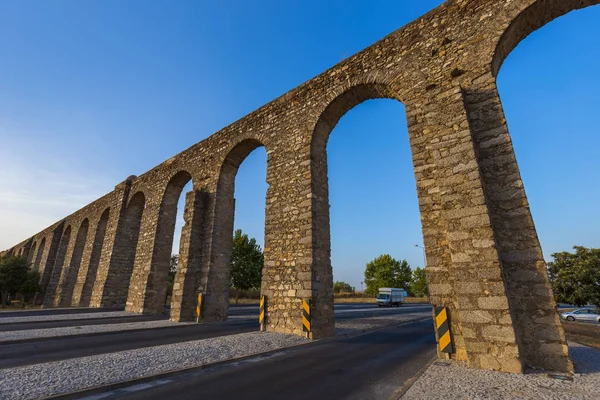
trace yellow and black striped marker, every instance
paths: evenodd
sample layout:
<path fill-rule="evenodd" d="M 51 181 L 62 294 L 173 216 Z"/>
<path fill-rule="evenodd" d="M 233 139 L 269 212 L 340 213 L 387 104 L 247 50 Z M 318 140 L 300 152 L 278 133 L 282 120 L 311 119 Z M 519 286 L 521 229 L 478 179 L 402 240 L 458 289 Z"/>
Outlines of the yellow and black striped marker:
<path fill-rule="evenodd" d="M 448 312 L 446 307 L 435 307 L 435 323 L 438 335 L 438 339 L 439 351 L 443 353 L 452 353 L 451 336 L 449 326 L 448 316 Z"/>
<path fill-rule="evenodd" d="M 201 311 L 202 311 L 203 295 L 202 293 L 198 293 L 197 296 L 197 304 L 196 309 L 197 319 L 197 323 L 199 323 L 202 318 Z"/>
<path fill-rule="evenodd" d="M 308 299 L 303 299 L 302 302 L 302 315 L 303 331 L 307 333 L 307 337 L 311 330 L 311 317 L 310 300 Z"/>
<path fill-rule="evenodd" d="M 262 295 L 260 302 L 260 307 L 259 320 L 260 330 L 263 331 L 265 330 L 266 320 L 265 315 L 266 317 L 266 296 Z"/>

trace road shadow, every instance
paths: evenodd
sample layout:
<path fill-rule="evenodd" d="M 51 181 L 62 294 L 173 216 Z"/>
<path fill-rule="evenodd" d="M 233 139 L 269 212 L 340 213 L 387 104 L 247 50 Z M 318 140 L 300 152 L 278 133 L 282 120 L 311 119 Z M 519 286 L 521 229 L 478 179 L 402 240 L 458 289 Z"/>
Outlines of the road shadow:
<path fill-rule="evenodd" d="M 573 363 L 577 373 L 585 374 L 596 373 L 600 372 L 600 350 L 598 349 L 576 343 L 569 344 L 569 354 Z"/>

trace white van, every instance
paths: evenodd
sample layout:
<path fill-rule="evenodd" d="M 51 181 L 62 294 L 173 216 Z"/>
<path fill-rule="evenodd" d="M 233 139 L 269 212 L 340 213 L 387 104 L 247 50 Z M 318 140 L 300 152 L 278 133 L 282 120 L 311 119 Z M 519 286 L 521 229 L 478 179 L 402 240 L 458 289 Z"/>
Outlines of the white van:
<path fill-rule="evenodd" d="M 376 299 L 377 303 L 379 307 L 388 306 L 386 307 L 396 306 L 398 307 L 402 305 L 408 292 L 401 288 L 380 288 L 379 293 Z"/>

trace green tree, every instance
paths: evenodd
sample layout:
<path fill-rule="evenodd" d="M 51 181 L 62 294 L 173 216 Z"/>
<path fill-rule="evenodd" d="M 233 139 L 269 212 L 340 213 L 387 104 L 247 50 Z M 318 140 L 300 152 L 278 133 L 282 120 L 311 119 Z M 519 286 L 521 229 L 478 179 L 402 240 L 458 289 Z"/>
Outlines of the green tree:
<path fill-rule="evenodd" d="M 342 293 L 340 292 L 352 293 L 354 292 L 354 288 L 352 286 L 345 282 L 340 281 L 336 281 L 334 284 L 334 293 Z"/>
<path fill-rule="evenodd" d="M 174 279 L 175 276 L 177 271 L 178 261 L 178 254 L 172 254 L 172 255 L 170 259 L 169 272 L 169 277 L 173 279 Z"/>
<path fill-rule="evenodd" d="M 423 297 L 428 296 L 428 287 L 425 270 L 426 269 L 418 267 L 413 271 L 410 286 L 410 290 L 414 296 L 419 297 Z"/>
<path fill-rule="evenodd" d="M 234 232 L 231 265 L 231 286 L 236 289 L 236 303 L 237 303 L 240 290 L 256 289 L 260 288 L 262 275 L 262 270 L 264 263 L 264 257 L 261 247 L 256 243 L 256 239 L 252 238 L 250 239 L 247 234 L 243 234 L 241 228 Z"/>
<path fill-rule="evenodd" d="M 37 293 L 41 291 L 41 288 L 39 284 L 40 280 L 40 273 L 36 270 L 29 270 L 27 274 L 27 278 L 20 287 L 19 291 L 23 296 L 23 300 L 26 302 L 30 302 L 35 295 Z"/>
<path fill-rule="evenodd" d="M 3 307 L 8 304 L 9 298 L 20 290 L 22 285 L 27 281 L 29 267 L 25 258 L 20 256 L 9 255 L 0 258 L 0 302 Z"/>
<path fill-rule="evenodd" d="M 173 254 L 171 255 L 168 275 L 167 288 L 165 303 L 168 299 L 170 295 L 171 296 L 173 291 L 174 281 L 177 270 L 178 262 L 178 254 Z"/>
<path fill-rule="evenodd" d="M 406 260 L 396 260 L 388 254 L 384 254 L 367 263 L 364 275 L 366 287 L 365 293 L 370 294 L 377 294 L 380 287 L 392 287 L 409 289 L 412 275 L 410 266 Z"/>
<path fill-rule="evenodd" d="M 562 252 L 551 254 L 554 260 L 548 264 L 548 271 L 556 301 L 563 303 L 572 304 L 579 307 L 588 304 L 593 304 L 600 308 L 600 249 L 596 248 L 588 248 L 581 246 L 574 246 L 575 253 L 566 252 Z"/>

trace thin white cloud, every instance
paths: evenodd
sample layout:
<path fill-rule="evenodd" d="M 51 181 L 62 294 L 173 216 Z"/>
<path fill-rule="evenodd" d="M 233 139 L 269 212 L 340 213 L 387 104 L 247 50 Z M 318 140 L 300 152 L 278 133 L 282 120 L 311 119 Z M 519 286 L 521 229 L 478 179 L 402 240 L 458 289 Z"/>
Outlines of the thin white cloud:
<path fill-rule="evenodd" d="M 44 161 L 39 158 L 25 161 L 20 157 L 11 156 L 10 148 L 2 148 L 0 152 L 0 158 L 2 165 L 0 172 L 0 249 L 9 248 L 31 236 L 93 201 L 106 193 L 106 188 L 112 187 L 104 178 L 86 176 L 84 171 L 78 170 L 76 166 L 68 170 L 51 169 L 44 167 Z"/>

